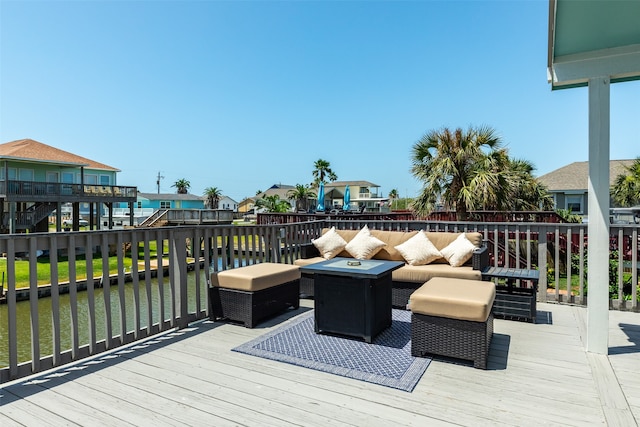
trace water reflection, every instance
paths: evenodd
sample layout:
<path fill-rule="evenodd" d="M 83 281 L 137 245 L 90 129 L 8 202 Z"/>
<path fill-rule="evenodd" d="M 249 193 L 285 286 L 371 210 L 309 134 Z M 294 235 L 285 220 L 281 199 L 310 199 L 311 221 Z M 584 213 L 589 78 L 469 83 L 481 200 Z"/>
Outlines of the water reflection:
<path fill-rule="evenodd" d="M 30 321 L 31 313 L 29 301 L 17 302 L 17 322 L 18 356 L 19 363 L 31 360 L 31 326 Z M 53 354 L 53 334 L 51 298 L 40 298 L 38 302 L 39 343 L 41 356 Z M 63 352 L 72 347 L 72 324 L 69 293 L 59 296 L 60 306 L 60 328 L 61 348 Z M 89 306 L 86 291 L 77 292 L 78 334 L 79 346 L 87 345 L 89 341 Z M 106 336 L 105 288 L 95 289 L 96 341 L 104 340 Z M 0 367 L 8 366 L 8 312 L 7 305 L 0 305 Z M 133 283 L 126 283 L 124 287 L 125 323 L 127 331 L 134 331 L 135 301 Z M 113 335 L 120 335 L 120 299 L 118 285 L 111 285 L 109 294 L 111 302 L 111 326 Z M 140 325 L 145 328 L 148 324 L 149 307 L 145 283 L 143 279 L 139 284 L 139 301 Z M 150 287 L 152 324 L 160 323 L 160 298 L 158 282 L 155 277 Z M 191 313 L 196 312 L 196 273 L 191 271 L 188 275 L 188 308 Z M 163 277 L 164 309 L 164 320 L 168 319 L 171 308 L 171 291 L 168 277 Z M 200 309 L 206 308 L 206 272 L 201 270 L 200 289 Z"/>

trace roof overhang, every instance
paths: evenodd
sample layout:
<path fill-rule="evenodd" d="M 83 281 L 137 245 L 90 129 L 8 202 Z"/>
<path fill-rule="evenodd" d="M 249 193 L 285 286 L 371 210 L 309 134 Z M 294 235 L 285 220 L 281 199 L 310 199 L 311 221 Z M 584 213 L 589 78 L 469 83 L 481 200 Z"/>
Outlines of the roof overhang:
<path fill-rule="evenodd" d="M 36 163 L 56 165 L 61 166 L 84 167 L 90 166 L 86 163 L 70 162 L 51 160 L 44 160 L 28 158 L 17 157 L 11 156 L 0 156 L 0 160 L 12 161 L 15 162 Z"/>
<path fill-rule="evenodd" d="M 640 79 L 640 0 L 601 0 L 587 1 L 565 0 L 549 0 L 548 79 L 554 89 L 586 86 L 590 78 L 609 77 L 612 83 Z"/>

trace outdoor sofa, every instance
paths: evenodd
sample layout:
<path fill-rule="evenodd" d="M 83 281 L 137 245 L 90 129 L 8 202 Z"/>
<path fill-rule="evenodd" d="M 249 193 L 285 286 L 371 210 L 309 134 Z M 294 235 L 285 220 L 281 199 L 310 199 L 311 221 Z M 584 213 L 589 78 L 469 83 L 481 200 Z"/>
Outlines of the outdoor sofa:
<path fill-rule="evenodd" d="M 404 261 L 404 266 L 392 272 L 392 305 L 397 308 L 406 308 L 411 294 L 433 277 L 438 277 L 482 280 L 481 270 L 489 265 L 488 250 L 482 239 L 482 234 L 477 232 L 458 233 L 452 232 L 410 231 L 411 232 L 370 230 L 366 226 L 359 230 L 350 230 L 322 229 L 322 238 L 314 239 L 312 243 L 302 245 L 301 258 L 294 261 L 294 265 L 303 266 L 335 257 L 339 257 Z M 300 284 L 300 293 L 313 298 L 313 274 L 302 274 Z M 370 245 L 373 249 L 367 252 L 367 245 L 357 244 L 355 249 L 349 246 L 356 239 L 359 243 L 378 240 L 383 246 L 375 248 L 376 244 Z M 424 238 L 425 236 L 435 247 L 437 255 L 430 254 L 429 245 Z M 341 248 L 336 234 L 348 245 Z M 449 260 L 442 256 L 443 249 L 448 256 Z M 416 236 L 421 232 L 423 236 Z M 327 247 L 334 250 L 327 251 Z M 464 238 L 459 237 L 464 233 Z M 462 265 L 458 265 L 462 261 Z"/>

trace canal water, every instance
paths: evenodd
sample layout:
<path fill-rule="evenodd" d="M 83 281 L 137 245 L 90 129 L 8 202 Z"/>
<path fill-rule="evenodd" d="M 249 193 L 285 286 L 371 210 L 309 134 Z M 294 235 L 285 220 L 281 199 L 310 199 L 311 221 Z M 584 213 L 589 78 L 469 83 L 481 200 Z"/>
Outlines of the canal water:
<path fill-rule="evenodd" d="M 17 302 L 17 322 L 18 356 L 19 363 L 31 360 L 31 344 L 30 305 L 29 301 Z M 41 356 L 46 356 L 53 353 L 52 335 L 53 337 L 51 298 L 40 298 L 38 302 L 38 312 Z M 71 348 L 71 315 L 69 294 L 63 294 L 58 297 L 60 302 L 61 348 L 64 351 Z M 77 292 L 77 307 L 79 330 L 79 346 L 87 345 L 89 341 L 89 316 L 86 291 Z M 3 303 L 0 307 L 0 367 L 8 367 L 8 313 L 7 305 Z M 104 301 L 104 288 L 96 288 L 95 293 L 96 331 L 96 341 L 104 340 L 106 336 L 105 320 L 106 316 Z M 120 299 L 117 285 L 112 285 L 110 289 L 112 330 L 114 335 L 120 335 Z M 134 293 L 133 282 L 125 283 L 125 306 L 127 331 L 132 331 L 134 327 Z M 140 316 L 141 327 L 147 327 L 148 307 L 145 282 L 141 280 L 139 284 Z M 153 323 L 159 323 L 160 294 L 156 278 L 152 279 L 151 292 Z M 191 313 L 196 311 L 195 289 L 196 285 L 196 272 L 188 272 L 188 308 Z M 164 277 L 163 281 L 165 318 L 168 318 L 171 308 L 171 299 L 169 277 Z M 207 300 L 207 284 L 205 271 L 201 271 L 201 308 L 206 308 Z"/>

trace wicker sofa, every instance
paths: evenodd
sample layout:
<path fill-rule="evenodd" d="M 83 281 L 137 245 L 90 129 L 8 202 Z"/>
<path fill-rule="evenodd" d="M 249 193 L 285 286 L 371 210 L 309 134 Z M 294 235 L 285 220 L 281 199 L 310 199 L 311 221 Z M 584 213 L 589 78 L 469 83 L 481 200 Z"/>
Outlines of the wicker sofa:
<path fill-rule="evenodd" d="M 405 261 L 405 265 L 399 269 L 392 272 L 392 305 L 397 308 L 406 308 L 410 295 L 423 284 L 434 277 L 444 277 L 482 280 L 481 270 L 488 266 L 488 253 L 487 248 L 483 243 L 482 234 L 477 232 L 469 232 L 465 235 L 476 247 L 470 260 L 460 267 L 453 267 L 443 258 L 438 259 L 426 265 L 409 265 L 395 247 L 402 244 L 416 235 L 419 231 L 404 232 L 400 231 L 393 231 L 371 230 L 371 235 L 387 244 L 374 255 L 373 259 Z M 324 260 L 313 243 L 301 245 L 301 258 L 294 261 L 294 264 L 301 266 L 319 262 Z M 424 232 L 437 249 L 441 250 L 458 238 L 460 233 L 446 232 L 428 232 Z M 302 274 L 300 284 L 300 293 L 313 298 L 313 275 Z M 335 230 L 348 243 L 358 234 L 359 230 Z M 348 251 L 344 250 L 336 255 L 339 257 L 352 257 Z M 326 233 L 329 229 L 323 229 L 322 234 Z"/>

